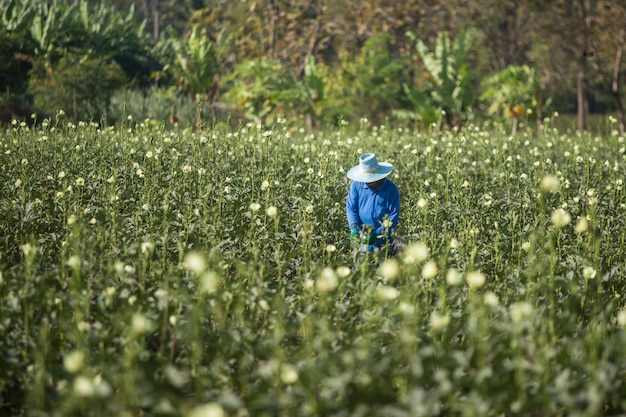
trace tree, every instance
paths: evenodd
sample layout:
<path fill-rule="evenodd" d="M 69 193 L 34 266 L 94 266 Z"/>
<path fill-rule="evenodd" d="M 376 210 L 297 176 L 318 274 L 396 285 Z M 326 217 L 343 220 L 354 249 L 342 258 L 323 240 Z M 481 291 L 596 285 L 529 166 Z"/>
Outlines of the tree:
<path fill-rule="evenodd" d="M 267 122 L 273 117 L 282 114 L 297 117 L 311 107 L 310 99 L 311 93 L 308 87 L 301 82 L 295 74 L 276 60 L 265 58 L 257 60 L 247 60 L 236 65 L 233 72 L 225 79 L 230 88 L 224 93 L 224 99 L 235 104 L 239 108 L 243 109 L 247 117 L 254 120 L 258 123 Z"/>
<path fill-rule="evenodd" d="M 155 41 L 145 33 L 145 25 L 135 19 L 135 11 L 132 5 L 126 13 L 102 3 L 95 7 L 89 7 L 86 1 L 81 0 L 76 11 L 77 16 L 80 23 L 80 33 L 84 34 L 84 44 L 71 48 L 80 50 L 84 54 L 94 54 L 100 57 L 113 60 L 120 66 L 129 80 L 135 85 L 141 87 L 148 87 L 152 82 L 152 73 L 161 69 L 162 65 L 155 57 Z"/>
<path fill-rule="evenodd" d="M 132 82 L 143 87 L 150 82 L 150 73 L 160 67 L 152 52 L 153 43 L 143 34 L 144 27 L 135 20 L 133 7 L 124 13 L 103 3 L 99 7 L 89 8 L 86 0 L 81 0 L 71 4 L 54 0 L 49 3 L 41 1 L 33 4 L 33 12 L 28 23 L 30 38 L 33 44 L 32 68 L 29 73 L 31 91 L 35 96 L 35 103 L 40 106 L 58 106 L 76 118 L 103 118 L 106 125 L 108 105 L 115 90 Z M 82 75 L 71 65 L 81 65 L 93 72 L 93 76 Z M 94 103 L 93 93 L 100 97 L 100 103 Z M 75 84 L 81 80 L 87 83 L 84 87 Z M 60 108 L 44 108 L 43 111 L 54 111 Z"/>
<path fill-rule="evenodd" d="M 560 89 L 565 90 L 569 84 L 575 86 L 577 116 L 577 127 L 580 132 L 587 129 L 587 116 L 589 112 L 589 98 L 593 91 L 610 89 L 613 81 L 607 82 L 611 76 L 605 75 L 613 73 L 616 61 L 610 58 L 607 46 L 611 45 L 611 55 L 618 57 L 620 32 L 624 25 L 623 12 L 624 7 L 623 2 L 607 0 L 578 0 L 572 1 L 554 0 L 541 5 L 543 13 L 538 13 L 539 25 L 534 50 L 536 60 L 543 63 L 552 85 L 558 85 Z M 540 50 L 540 39 L 545 46 Z M 621 62 L 617 62 L 618 68 Z"/>
<path fill-rule="evenodd" d="M 38 75 L 31 79 L 30 91 L 34 96 L 34 103 L 37 107 L 48 111 L 64 110 L 74 120 L 87 120 L 103 116 L 107 124 L 106 116 L 113 92 L 125 85 L 127 80 L 121 67 L 114 61 L 102 57 L 67 54 L 54 66 L 53 71 L 37 71 Z"/>
<path fill-rule="evenodd" d="M 213 110 L 219 93 L 219 76 L 222 63 L 228 47 L 228 30 L 222 30 L 219 35 L 217 41 L 213 42 L 208 38 L 206 29 L 194 26 L 189 35 L 186 39 L 181 39 L 171 29 L 169 33 L 172 47 L 175 54 L 175 62 L 171 69 L 181 90 L 189 94 L 193 97 L 197 107 L 196 120 L 196 128 L 200 128 L 203 123 L 202 105 L 204 101 L 208 100 Z"/>
<path fill-rule="evenodd" d="M 610 95 L 613 99 L 618 117 L 618 131 L 623 136 L 625 129 L 624 111 L 620 93 L 620 79 L 624 46 L 626 39 L 626 3 L 619 1 L 606 1 L 598 11 L 594 23 L 594 30 L 590 39 L 590 53 L 586 54 L 588 60 L 593 68 L 599 75 L 602 86 Z"/>
<path fill-rule="evenodd" d="M 423 40 L 416 37 L 413 33 L 409 32 L 408 36 L 415 41 L 415 47 L 424 66 L 429 84 L 428 92 L 432 103 L 438 107 L 444 115 L 447 126 L 459 125 L 466 111 L 471 107 L 473 94 L 467 64 L 467 59 L 473 40 L 472 32 L 461 32 L 455 40 L 451 41 L 447 33 L 441 32 L 438 36 L 434 50 L 430 50 Z"/>
<path fill-rule="evenodd" d="M 347 64 L 347 70 L 349 81 L 355 87 L 351 97 L 356 101 L 355 107 L 360 115 L 370 115 L 374 121 L 379 122 L 387 117 L 393 109 L 405 106 L 408 102 L 402 85 L 408 82 L 408 67 L 401 56 L 395 55 L 391 36 L 383 33 L 370 37 L 365 43 L 359 55 Z"/>
<path fill-rule="evenodd" d="M 540 122 L 542 110 L 545 106 L 540 96 L 539 81 L 536 70 L 527 66 L 510 66 L 494 75 L 484 79 L 481 84 L 484 90 L 480 98 L 488 104 L 487 112 L 492 115 L 508 116 L 513 119 L 511 134 L 515 136 L 519 118 L 526 117 Z"/>
<path fill-rule="evenodd" d="M 527 54 L 532 42 L 536 24 L 535 14 L 536 8 L 532 4 L 534 0 L 511 0 L 507 1 L 495 0 L 482 0 L 473 2 L 473 6 L 459 7 L 461 11 L 465 10 L 465 18 L 476 31 L 482 35 L 477 41 L 481 47 L 477 49 L 486 51 L 487 59 L 491 70 L 496 72 L 501 71 L 512 65 L 520 66 L 528 63 Z"/>
<path fill-rule="evenodd" d="M 314 126 L 315 118 L 319 117 L 321 112 L 319 104 L 325 101 L 325 84 L 316 67 L 315 59 L 311 54 L 305 58 L 304 82 L 308 99 L 308 104 L 305 116 L 305 120 L 307 131 L 311 132 Z"/>
<path fill-rule="evenodd" d="M 27 74 L 32 64 L 33 56 L 33 46 L 29 34 L 30 23 L 35 13 L 33 5 L 22 0 L 0 0 L 0 92 L 6 91 L 8 96 L 11 92 L 20 92 L 24 90 L 28 79 Z"/>

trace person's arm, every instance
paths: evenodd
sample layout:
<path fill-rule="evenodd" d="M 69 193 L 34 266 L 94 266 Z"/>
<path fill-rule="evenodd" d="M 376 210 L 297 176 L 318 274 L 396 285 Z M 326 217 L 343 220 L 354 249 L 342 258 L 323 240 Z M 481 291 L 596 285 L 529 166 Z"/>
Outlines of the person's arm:
<path fill-rule="evenodd" d="M 348 195 L 346 202 L 346 213 L 349 227 L 352 232 L 360 232 L 361 228 L 360 218 L 358 212 L 359 209 L 358 204 L 358 190 L 357 185 L 354 181 L 350 187 Z"/>

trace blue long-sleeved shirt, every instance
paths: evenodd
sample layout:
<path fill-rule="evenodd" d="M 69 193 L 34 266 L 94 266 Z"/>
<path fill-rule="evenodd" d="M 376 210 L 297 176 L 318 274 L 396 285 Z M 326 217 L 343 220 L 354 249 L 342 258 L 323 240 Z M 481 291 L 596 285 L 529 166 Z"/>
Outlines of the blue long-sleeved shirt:
<path fill-rule="evenodd" d="M 386 179 L 380 186 L 373 190 L 368 187 L 366 183 L 353 181 L 351 185 L 346 202 L 346 210 L 348 222 L 351 231 L 355 230 L 359 231 L 365 226 L 371 227 L 375 231 L 377 235 L 384 235 L 386 228 L 382 223 L 386 216 L 391 222 L 391 226 L 388 231 L 395 229 L 398 223 L 400 214 L 400 199 L 399 192 L 396 185 L 390 179 Z"/>

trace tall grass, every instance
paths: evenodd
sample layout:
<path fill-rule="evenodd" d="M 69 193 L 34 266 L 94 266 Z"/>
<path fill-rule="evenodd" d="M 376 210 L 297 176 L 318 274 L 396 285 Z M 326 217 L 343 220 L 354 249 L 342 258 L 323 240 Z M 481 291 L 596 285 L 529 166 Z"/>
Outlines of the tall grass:
<path fill-rule="evenodd" d="M 626 412 L 624 278 L 626 202 L 623 188 L 625 140 L 613 132 L 602 136 L 566 134 L 548 126 L 540 136 L 528 129 L 511 138 L 502 130 L 469 126 L 453 131 L 419 131 L 367 124 L 308 134 L 283 121 L 269 127 L 242 125 L 237 130 L 169 131 L 156 122 L 126 120 L 121 127 L 102 129 L 92 123 L 66 124 L 58 116 L 33 128 L 15 123 L 0 134 L 0 243 L 0 409 L 3 414 L 47 416 L 88 415 L 238 416 L 349 415 L 417 416 L 422 415 L 608 415 Z M 362 152 L 372 152 L 395 165 L 391 178 L 401 191 L 402 213 L 399 231 L 410 243 L 404 252 L 393 259 L 352 253 L 345 216 L 345 199 L 350 181 L 344 175 Z"/>

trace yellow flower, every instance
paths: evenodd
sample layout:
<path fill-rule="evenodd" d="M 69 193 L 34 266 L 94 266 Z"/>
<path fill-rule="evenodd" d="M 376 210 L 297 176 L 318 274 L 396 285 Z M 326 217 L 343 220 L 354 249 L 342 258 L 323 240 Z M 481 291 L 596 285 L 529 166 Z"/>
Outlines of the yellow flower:
<path fill-rule="evenodd" d="M 392 301 L 396 299 L 399 295 L 399 291 L 395 288 L 390 286 L 379 286 L 381 287 L 377 287 L 376 292 L 378 298 L 382 301 Z"/>
<path fill-rule="evenodd" d="M 512 322 L 516 324 L 521 324 L 529 317 L 533 314 L 533 307 L 530 303 L 523 301 L 517 302 L 512 304 L 509 309 L 509 312 Z"/>
<path fill-rule="evenodd" d="M 63 364 L 65 369 L 70 373 L 74 373 L 80 370 L 83 364 L 84 360 L 84 353 L 81 351 L 74 351 L 66 355 L 63 359 Z"/>
<path fill-rule="evenodd" d="M 403 260 L 405 264 L 414 264 L 423 261 L 429 257 L 430 251 L 426 244 L 421 242 L 416 242 L 418 243 L 413 243 L 406 247 Z"/>
<path fill-rule="evenodd" d="M 580 217 L 577 222 L 577 223 L 575 227 L 575 233 L 580 234 L 585 232 L 588 231 L 589 227 L 589 223 L 586 217 Z"/>
<path fill-rule="evenodd" d="M 559 178 L 553 175 L 547 175 L 542 179 L 541 186 L 542 190 L 546 192 L 553 193 L 557 192 L 560 187 L 560 183 Z"/>
<path fill-rule="evenodd" d="M 626 309 L 623 309 L 619 311 L 617 315 L 617 323 L 621 326 L 623 327 L 626 326 Z"/>
<path fill-rule="evenodd" d="M 378 269 L 378 273 L 384 278 L 390 281 L 397 279 L 400 275 L 400 268 L 398 263 L 395 259 L 391 258 L 386 260 L 380 265 Z"/>
<path fill-rule="evenodd" d="M 220 404 L 213 402 L 198 406 L 192 409 L 185 417 L 225 417 L 226 414 L 223 408 Z"/>
<path fill-rule="evenodd" d="M 141 252 L 144 253 L 151 253 L 154 248 L 154 244 L 153 242 L 145 241 L 141 243 Z"/>
<path fill-rule="evenodd" d="M 86 377 L 81 375 L 74 380 L 73 387 L 75 394 L 80 397 L 92 397 L 95 393 L 95 389 L 93 381 Z"/>
<path fill-rule="evenodd" d="M 456 286 L 461 284 L 463 279 L 462 274 L 455 268 L 451 268 L 447 271 L 446 276 L 446 283 L 451 286 Z"/>
<path fill-rule="evenodd" d="M 484 304 L 489 307 L 497 307 L 499 304 L 499 299 L 497 295 L 491 291 L 489 291 L 484 294 Z"/>
<path fill-rule="evenodd" d="M 199 274 L 205 271 L 207 266 L 204 256 L 198 252 L 189 252 L 185 257 L 184 262 L 184 266 L 188 269 L 198 274 Z"/>
<path fill-rule="evenodd" d="M 136 313 L 132 316 L 131 323 L 131 329 L 133 333 L 138 334 L 142 334 L 148 331 L 150 327 L 150 322 L 148 318 L 144 315 L 140 313 Z"/>
<path fill-rule="evenodd" d="M 429 280 L 435 278 L 439 272 L 437 264 L 433 261 L 429 261 L 423 266 L 421 275 L 424 279 L 428 279 Z"/>
<path fill-rule="evenodd" d="M 351 274 L 351 270 L 349 267 L 345 266 L 340 266 L 342 267 L 338 267 L 336 270 L 337 275 L 341 278 L 344 278 L 350 275 Z"/>
<path fill-rule="evenodd" d="M 268 216 L 273 218 L 277 216 L 278 212 L 278 210 L 276 206 L 271 206 L 267 208 L 266 213 Z"/>
<path fill-rule="evenodd" d="M 466 281 L 469 287 L 473 289 L 476 289 L 481 287 L 485 284 L 486 278 L 484 274 L 483 274 L 479 271 L 473 271 L 466 274 Z"/>
<path fill-rule="evenodd" d="M 280 367 L 280 378 L 283 383 L 288 384 L 292 384 L 296 382 L 299 378 L 299 376 L 296 367 L 292 365 L 287 363 L 283 363 Z"/>
<path fill-rule="evenodd" d="M 219 288 L 221 281 L 220 277 L 213 271 L 209 271 L 201 275 L 199 289 L 203 292 L 210 294 L 216 292 Z"/>
<path fill-rule="evenodd" d="M 429 323 L 431 330 L 437 332 L 445 329 L 449 325 L 450 321 L 450 315 L 446 314 L 441 314 L 435 310 L 431 315 Z"/>
<path fill-rule="evenodd" d="M 71 268 L 75 270 L 79 269 L 81 264 L 81 260 L 80 259 L 77 255 L 73 255 L 67 260 L 66 264 Z"/>
<path fill-rule="evenodd" d="M 319 291 L 325 293 L 334 290 L 338 285 L 338 279 L 336 274 L 334 270 L 326 266 L 321 272 L 316 282 L 316 286 Z"/>
<path fill-rule="evenodd" d="M 583 268 L 583 277 L 586 279 L 593 279 L 596 277 L 597 271 L 591 266 L 587 266 Z"/>
<path fill-rule="evenodd" d="M 571 221 L 571 217 L 570 214 L 560 207 L 559 209 L 554 210 L 551 216 L 551 220 L 555 228 L 559 229 L 565 227 Z"/>

